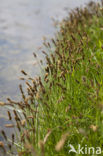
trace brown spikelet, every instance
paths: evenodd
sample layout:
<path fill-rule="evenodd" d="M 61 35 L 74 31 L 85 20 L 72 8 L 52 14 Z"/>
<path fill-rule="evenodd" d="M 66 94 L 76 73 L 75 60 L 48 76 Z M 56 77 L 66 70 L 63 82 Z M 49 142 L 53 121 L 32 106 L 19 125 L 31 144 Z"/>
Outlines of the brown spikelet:
<path fill-rule="evenodd" d="M 6 104 L 4 102 L 0 102 L 0 106 L 4 106 Z"/>
<path fill-rule="evenodd" d="M 5 127 L 8 128 L 13 128 L 14 126 L 14 124 L 5 124 Z"/>
<path fill-rule="evenodd" d="M 37 56 L 33 51 L 33 55 L 36 59 Z"/>
<path fill-rule="evenodd" d="M 56 83 L 56 85 L 58 85 L 61 89 L 65 91 L 67 89 L 59 83 Z"/>
<path fill-rule="evenodd" d="M 45 80 L 48 76 L 48 73 L 45 74 Z"/>
<path fill-rule="evenodd" d="M 26 76 L 28 75 L 24 70 L 20 70 L 22 71 L 20 72 Z"/>
<path fill-rule="evenodd" d="M 20 132 L 21 132 L 21 128 L 19 122 L 17 121 L 16 123 L 18 124 L 16 125 L 19 131 Z"/>
<path fill-rule="evenodd" d="M 14 144 L 15 135 L 13 133 L 12 136 L 12 144 Z"/>
<path fill-rule="evenodd" d="M 31 119 L 35 118 L 33 116 L 28 116 L 27 118 Z"/>
<path fill-rule="evenodd" d="M 7 111 L 9 119 L 10 120 L 12 120 L 12 117 L 10 111 Z"/>
<path fill-rule="evenodd" d="M 72 33 L 71 36 L 75 43 L 76 40 L 74 36 L 73 35 Z"/>
<path fill-rule="evenodd" d="M 51 46 L 49 42 L 47 43 L 49 48 L 51 48 Z"/>
<path fill-rule="evenodd" d="M 34 90 L 30 84 L 26 81 L 26 85 L 29 87 L 32 92 L 34 92 Z"/>
<path fill-rule="evenodd" d="M 51 54 L 51 55 L 53 62 L 54 64 L 55 62 L 55 58 L 53 54 Z"/>
<path fill-rule="evenodd" d="M 82 81 L 85 82 L 86 82 L 87 79 L 86 76 L 82 76 Z"/>
<path fill-rule="evenodd" d="M 54 39 L 52 39 L 53 44 L 56 46 L 56 43 Z"/>
<path fill-rule="evenodd" d="M 0 146 L 3 150 L 5 154 L 6 152 L 6 148 L 5 150 L 4 144 L 1 140 L 0 142 Z"/>
<path fill-rule="evenodd" d="M 21 77 L 19 79 L 24 81 L 26 79 Z"/>
<path fill-rule="evenodd" d="M 43 65 L 43 60 L 40 60 L 41 65 Z"/>
<path fill-rule="evenodd" d="M 7 141 L 7 137 L 5 132 L 4 131 L 3 129 L 1 132 L 5 140 Z"/>
<path fill-rule="evenodd" d="M 14 114 L 17 118 L 19 118 L 17 113 L 16 110 L 13 110 Z"/>
<path fill-rule="evenodd" d="M 56 151 L 60 151 L 63 147 L 67 138 L 69 135 L 69 133 L 64 133 L 66 134 L 63 134 L 61 138 L 58 143 L 57 143 L 55 147 Z"/>
<path fill-rule="evenodd" d="M 21 83 L 19 86 L 21 94 L 22 94 L 22 97 L 25 101 L 25 97 L 23 89 Z"/>
<path fill-rule="evenodd" d="M 0 141 L 0 148 L 2 146 L 3 148 L 4 144 L 4 143 Z"/>
<path fill-rule="evenodd" d="M 46 60 L 48 65 L 50 66 L 51 65 L 51 61 L 49 57 L 47 56 L 46 55 Z"/>
<path fill-rule="evenodd" d="M 49 81 L 49 79 L 47 78 L 45 79 L 44 79 L 47 84 Z"/>
<path fill-rule="evenodd" d="M 25 112 L 23 112 L 23 115 L 26 120 L 27 118 L 27 116 Z"/>
<path fill-rule="evenodd" d="M 24 126 L 25 126 L 26 122 L 26 120 L 21 120 L 21 125 Z"/>
<path fill-rule="evenodd" d="M 33 81 L 34 79 L 32 77 L 28 77 L 28 81 L 29 80 Z"/>
<path fill-rule="evenodd" d="M 46 72 L 49 73 L 49 68 L 48 65 L 45 69 Z"/>
<path fill-rule="evenodd" d="M 9 102 L 14 105 L 14 104 L 18 105 L 20 103 L 15 101 L 14 101 L 9 98 L 7 98 L 8 102 Z"/>
<path fill-rule="evenodd" d="M 35 97 L 37 100 L 40 99 L 40 96 L 39 92 L 37 92 Z"/>
<path fill-rule="evenodd" d="M 90 129 L 92 129 L 95 133 L 97 131 L 98 127 L 95 125 L 90 125 Z"/>
<path fill-rule="evenodd" d="M 12 146 L 11 144 L 10 144 L 8 144 L 8 147 L 11 152 Z"/>
<path fill-rule="evenodd" d="M 47 56 L 49 55 L 44 51 L 41 52 Z"/>
<path fill-rule="evenodd" d="M 48 138 L 50 135 L 52 131 L 49 129 L 48 130 L 48 131 L 43 141 L 45 145 L 45 143 L 46 143 Z"/>

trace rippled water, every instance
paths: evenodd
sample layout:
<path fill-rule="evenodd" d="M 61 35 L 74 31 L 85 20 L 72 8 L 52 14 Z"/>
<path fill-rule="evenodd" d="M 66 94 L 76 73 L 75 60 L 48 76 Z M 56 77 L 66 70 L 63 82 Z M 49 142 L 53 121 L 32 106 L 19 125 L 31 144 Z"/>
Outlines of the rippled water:
<path fill-rule="evenodd" d="M 28 73 L 35 76 L 40 73 L 40 72 L 37 61 L 32 56 L 32 54 L 35 50 L 40 59 L 41 57 L 42 59 L 42 55 L 39 50 L 38 52 L 38 47 L 42 45 L 42 38 L 44 35 L 48 38 L 52 37 L 55 31 L 55 29 L 53 26 L 53 22 L 51 19 L 51 17 L 57 18 L 59 20 L 66 16 L 66 12 L 64 8 L 69 8 L 69 10 L 82 5 L 89 2 L 91 0 L 0 0 L 0 101 L 3 100 L 5 101 L 6 97 L 10 97 L 14 99 L 19 99 L 19 92 L 18 85 L 20 82 L 19 78 L 21 75 L 20 73 L 21 69 L 25 69 Z M 0 127 L 4 128 L 3 126 L 6 122 L 7 120 L 3 118 L 8 115 L 6 115 L 6 111 L 4 108 L 0 108 Z M 10 134 L 10 131 L 6 130 L 6 131 Z M 0 137 L 0 141 L 2 139 L 1 135 Z"/>

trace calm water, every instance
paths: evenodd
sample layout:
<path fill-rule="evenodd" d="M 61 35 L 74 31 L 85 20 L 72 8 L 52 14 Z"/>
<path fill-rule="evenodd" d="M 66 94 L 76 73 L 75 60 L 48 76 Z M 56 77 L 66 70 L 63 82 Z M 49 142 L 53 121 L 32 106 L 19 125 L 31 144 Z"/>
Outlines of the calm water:
<path fill-rule="evenodd" d="M 59 20 L 66 16 L 66 12 L 64 8 L 69 8 L 69 11 L 70 10 L 78 6 L 84 5 L 84 4 L 89 2 L 89 0 L 0 0 L 0 101 L 3 100 L 5 101 L 7 97 L 10 97 L 14 99 L 20 99 L 18 86 L 20 82 L 19 78 L 21 75 L 20 73 L 21 69 L 25 69 L 29 74 L 35 76 L 39 74 L 40 72 L 38 65 L 37 60 L 34 60 L 32 53 L 35 51 L 39 57 L 40 58 L 42 58 L 42 55 L 40 51 L 38 51 L 38 46 L 39 48 L 42 44 L 42 37 L 45 36 L 50 39 L 54 34 L 55 33 L 55 29 L 53 26 L 53 22 L 51 18 L 53 17 Z M 3 117 L 7 116 L 4 108 L 0 108 L 0 127 L 4 128 L 3 125 L 8 121 Z M 8 133 L 10 134 L 10 130 Z M 1 141 L 2 137 L 0 137 Z M 4 130 L 8 131 L 7 129 Z"/>

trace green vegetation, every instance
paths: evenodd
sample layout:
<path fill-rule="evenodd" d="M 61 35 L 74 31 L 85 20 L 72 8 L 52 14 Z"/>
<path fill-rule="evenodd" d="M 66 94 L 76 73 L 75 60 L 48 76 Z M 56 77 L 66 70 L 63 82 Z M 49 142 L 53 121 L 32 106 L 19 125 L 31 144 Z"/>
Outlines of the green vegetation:
<path fill-rule="evenodd" d="M 23 101 L 19 103 L 16 103 L 19 107 L 23 112 L 25 120 L 21 120 L 18 113 L 15 113 L 16 118 L 17 126 L 20 132 L 21 137 L 20 144 L 19 155 L 30 156 L 38 155 L 47 156 L 57 156 L 78 155 L 82 155 L 82 153 L 78 154 L 72 153 L 72 152 L 68 154 L 70 148 L 68 144 L 72 144 L 78 150 L 78 143 L 83 147 L 87 146 L 88 147 L 99 147 L 103 149 L 102 144 L 103 146 L 103 10 L 102 5 L 91 2 L 86 8 L 80 9 L 76 9 L 71 13 L 69 17 L 62 21 L 59 32 L 56 39 L 52 39 L 50 43 L 45 43 L 47 49 L 50 53 L 49 55 L 45 52 L 47 63 L 44 76 L 41 78 L 33 79 L 29 77 L 29 82 L 26 82 L 28 89 L 27 88 L 28 97 L 25 96 L 21 86 L 20 85 L 21 94 L 22 92 Z M 28 77 L 26 72 L 22 71 L 23 74 Z M 9 102 L 15 103 L 9 99 Z M 91 156 L 93 151 L 91 149 Z M 35 53 L 34 55 L 35 59 L 36 57 Z"/>

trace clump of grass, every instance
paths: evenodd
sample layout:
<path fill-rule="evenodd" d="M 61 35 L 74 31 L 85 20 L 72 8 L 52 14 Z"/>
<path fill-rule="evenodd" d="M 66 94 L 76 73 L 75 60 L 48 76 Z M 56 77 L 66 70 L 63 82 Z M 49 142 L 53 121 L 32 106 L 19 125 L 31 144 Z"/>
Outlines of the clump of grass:
<path fill-rule="evenodd" d="M 68 144 L 72 144 L 77 149 L 78 145 L 92 147 L 102 147 L 103 143 L 103 17 L 103 0 L 101 4 L 92 2 L 87 5 L 87 7 L 78 9 L 78 8 L 71 12 L 70 16 L 65 19 L 61 22 L 60 30 L 57 35 L 57 39 L 52 39 L 50 43 L 44 43 L 50 53 L 48 56 L 48 53 L 43 51 L 46 56 L 47 67 L 46 65 L 45 70 L 44 76 L 35 79 L 30 77 L 26 72 L 22 70 L 22 73 L 27 77 L 28 81 L 26 81 L 27 89 L 27 95 L 26 97 L 20 84 L 20 89 L 22 96 L 23 101 L 19 102 L 15 102 L 9 99 L 8 98 L 9 103 L 7 104 L 17 105 L 21 110 L 24 117 L 22 118 L 14 108 L 14 113 L 16 124 L 15 126 L 17 127 L 20 133 L 20 137 L 18 145 L 18 152 L 19 156 L 23 155 L 26 156 L 40 155 L 44 156 L 55 156 L 60 155 L 67 156 L 69 151 Z M 12 142 L 14 145 L 14 134 L 12 137 Z M 8 112 L 9 118 L 11 120 L 10 112 Z M 68 154 L 73 156 L 73 153 Z M 34 55 L 35 59 L 36 57 L 35 53 Z"/>

